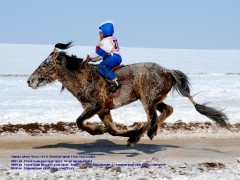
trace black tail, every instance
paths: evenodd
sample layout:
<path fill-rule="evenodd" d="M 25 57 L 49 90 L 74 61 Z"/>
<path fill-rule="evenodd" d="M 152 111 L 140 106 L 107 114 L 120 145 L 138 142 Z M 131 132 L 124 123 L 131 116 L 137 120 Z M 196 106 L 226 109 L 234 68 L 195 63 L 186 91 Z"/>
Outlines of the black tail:
<path fill-rule="evenodd" d="M 188 97 L 190 101 L 194 104 L 195 108 L 200 114 L 204 115 L 210 119 L 214 121 L 221 126 L 223 126 L 229 129 L 230 126 L 228 122 L 228 117 L 221 111 L 223 110 L 218 110 L 214 108 L 206 106 L 206 102 L 205 104 L 198 104 L 194 101 L 192 96 L 190 94 L 190 84 L 188 78 L 185 74 L 180 71 L 176 70 L 172 70 L 171 73 L 175 80 L 175 83 L 173 87 L 173 90 L 175 90 L 181 95 L 185 97 Z"/>
<path fill-rule="evenodd" d="M 55 46 L 55 48 L 58 48 L 64 50 L 69 48 L 73 46 L 72 43 L 74 42 L 71 41 L 66 44 L 61 43 L 57 43 Z"/>

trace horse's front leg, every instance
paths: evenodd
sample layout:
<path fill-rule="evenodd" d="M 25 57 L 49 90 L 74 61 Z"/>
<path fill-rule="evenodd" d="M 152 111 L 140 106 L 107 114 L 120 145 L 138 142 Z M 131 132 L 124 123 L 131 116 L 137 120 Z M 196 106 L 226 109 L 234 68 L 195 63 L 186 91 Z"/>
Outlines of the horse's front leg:
<path fill-rule="evenodd" d="M 87 107 L 86 107 L 82 114 L 77 118 L 76 123 L 79 129 L 83 129 L 82 130 L 86 131 L 92 135 L 103 134 L 107 131 L 106 130 L 104 126 L 98 125 L 88 125 L 83 122 L 85 121 L 93 116 L 101 110 L 101 106 L 95 105 L 90 104 L 92 105 Z"/>
<path fill-rule="evenodd" d="M 122 130 L 118 129 L 114 123 L 113 122 L 112 117 L 109 110 L 104 112 L 98 113 L 99 118 L 101 119 L 105 126 L 108 133 L 114 136 L 118 136 L 129 137 L 133 136 L 138 130 Z"/>

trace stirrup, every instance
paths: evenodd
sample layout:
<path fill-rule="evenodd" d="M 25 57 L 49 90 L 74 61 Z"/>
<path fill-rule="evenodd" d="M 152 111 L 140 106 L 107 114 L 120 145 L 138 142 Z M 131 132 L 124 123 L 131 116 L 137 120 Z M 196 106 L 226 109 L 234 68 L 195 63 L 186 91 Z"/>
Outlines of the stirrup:
<path fill-rule="evenodd" d="M 118 79 L 116 80 L 115 80 L 110 83 L 109 82 L 108 88 L 107 86 L 108 91 L 113 93 L 117 91 L 121 86 L 121 85 Z"/>

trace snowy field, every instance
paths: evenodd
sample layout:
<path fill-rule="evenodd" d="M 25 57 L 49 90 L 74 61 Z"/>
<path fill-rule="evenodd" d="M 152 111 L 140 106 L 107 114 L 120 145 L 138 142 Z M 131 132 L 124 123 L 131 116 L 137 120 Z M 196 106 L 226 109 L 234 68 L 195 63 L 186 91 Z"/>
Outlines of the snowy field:
<path fill-rule="evenodd" d="M 178 131 L 162 130 L 152 142 L 145 135 L 145 145 L 142 140 L 135 149 L 127 149 L 126 144 L 126 138 L 118 138 L 105 134 L 101 136 L 91 136 L 84 132 L 78 132 L 72 135 L 63 135 L 50 132 L 45 135 L 34 136 L 21 132 L 14 134 L 1 134 L 0 139 L 0 179 L 121 179 L 240 179 L 239 131 L 231 132 L 225 129 L 208 130 L 199 128 L 199 131 Z M 60 94 L 61 85 L 57 82 L 37 90 L 30 89 L 26 82 L 28 77 L 48 55 L 52 52 L 54 45 L 20 45 L 0 44 L 0 121 L 0 125 L 13 124 L 42 123 L 73 122 L 82 113 L 82 108 L 79 102 L 66 90 Z M 197 93 L 195 100 L 199 103 L 210 102 L 209 106 L 221 108 L 228 116 L 231 124 L 240 123 L 240 50 L 203 50 L 131 48 L 122 48 L 123 64 L 130 64 L 140 62 L 155 62 L 169 69 L 180 70 L 187 74 L 190 80 L 193 95 Z M 166 163 L 166 166 L 154 167 L 101 167 L 79 168 L 72 170 L 60 170 L 55 172 L 51 169 L 42 171 L 11 170 L 8 159 L 13 155 L 24 154 L 32 155 L 41 154 L 46 155 L 51 153 L 80 155 L 84 152 L 95 155 L 107 161 L 119 158 L 119 163 L 140 163 L 159 164 Z M 211 121 L 197 112 L 190 101 L 176 93 L 170 93 L 165 102 L 174 107 L 174 113 L 167 119 L 166 123 L 173 123 L 180 120 L 186 123 Z M 140 102 L 138 101 L 121 108 L 111 111 L 115 122 L 130 125 L 137 121 L 146 121 L 146 116 Z M 94 50 L 94 47 L 83 47 L 75 46 L 66 51 L 70 54 L 74 54 L 83 58 Z M 129 150 L 135 160 L 129 160 Z M 93 117 L 90 121 L 99 121 L 98 117 Z M 53 142 L 52 138 L 57 138 Z"/>
<path fill-rule="evenodd" d="M 0 69 L 0 125 L 10 123 L 14 124 L 40 122 L 41 123 L 55 123 L 59 121 L 74 122 L 77 117 L 81 114 L 82 108 L 79 102 L 66 90 L 60 94 L 61 85 L 57 82 L 51 85 L 35 90 L 28 87 L 26 81 L 28 77 L 38 66 L 53 50 L 54 45 L 28 45 L 0 44 L 0 60 L 1 64 Z M 209 106 L 217 107 L 224 110 L 232 124 L 240 122 L 240 113 L 239 109 L 240 105 L 240 50 L 202 50 L 172 49 L 136 48 L 122 48 L 121 52 L 124 64 L 130 64 L 140 62 L 155 62 L 167 68 L 181 70 L 189 76 L 192 89 L 192 95 L 200 92 L 194 99 L 199 103 L 210 102 Z M 199 114 L 187 98 L 182 97 L 175 92 L 173 95 L 171 92 L 165 102 L 174 107 L 174 113 L 166 122 L 173 123 L 178 120 L 185 122 L 202 122 L 209 121 L 207 118 Z M 146 121 L 146 116 L 140 102 L 138 101 L 129 105 L 112 111 L 114 121 L 128 125 L 132 124 L 136 121 Z M 70 54 L 74 54 L 83 58 L 94 50 L 94 47 L 89 47 L 75 46 L 66 51 Z M 98 117 L 93 117 L 91 121 L 99 121 Z"/>

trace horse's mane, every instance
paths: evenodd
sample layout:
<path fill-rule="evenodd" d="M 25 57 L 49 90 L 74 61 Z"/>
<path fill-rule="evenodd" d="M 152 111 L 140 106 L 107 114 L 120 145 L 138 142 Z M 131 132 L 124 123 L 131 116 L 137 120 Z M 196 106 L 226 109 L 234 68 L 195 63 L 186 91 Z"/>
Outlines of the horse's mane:
<path fill-rule="evenodd" d="M 56 48 L 63 49 L 61 50 L 67 49 L 73 46 L 73 42 L 71 41 L 65 44 L 61 43 L 59 43 L 55 44 L 55 48 Z"/>
<path fill-rule="evenodd" d="M 60 51 L 59 54 L 59 56 L 64 57 L 62 58 L 66 60 L 63 61 L 63 66 L 66 71 L 72 73 L 78 71 L 82 66 L 84 62 L 82 58 L 79 58 L 75 55 L 73 55 L 69 56 L 66 52 L 62 51 Z"/>
<path fill-rule="evenodd" d="M 69 56 L 66 52 L 62 51 L 59 52 L 59 57 L 60 57 L 62 61 L 63 59 L 62 65 L 65 72 L 70 75 L 70 78 L 74 73 L 78 72 L 79 68 L 80 70 L 84 62 L 82 58 L 79 58 L 75 55 L 73 55 Z M 62 85 L 62 86 L 60 93 L 61 92 L 66 88 Z"/>
<path fill-rule="evenodd" d="M 71 73 L 75 72 L 80 69 L 84 62 L 82 58 L 79 58 L 75 55 L 73 55 L 69 56 L 66 52 L 62 51 L 60 51 L 59 54 L 60 57 L 62 57 L 61 60 L 64 59 L 63 66 L 66 71 L 66 72 L 70 72 Z M 63 50 L 67 49 L 73 46 L 73 42 L 71 41 L 65 44 L 61 43 L 59 43 L 55 44 L 55 48 L 57 48 Z"/>

